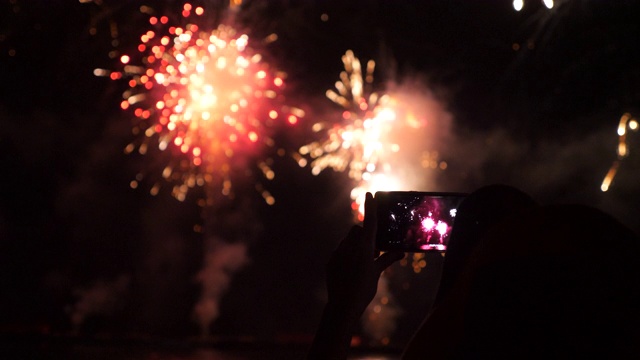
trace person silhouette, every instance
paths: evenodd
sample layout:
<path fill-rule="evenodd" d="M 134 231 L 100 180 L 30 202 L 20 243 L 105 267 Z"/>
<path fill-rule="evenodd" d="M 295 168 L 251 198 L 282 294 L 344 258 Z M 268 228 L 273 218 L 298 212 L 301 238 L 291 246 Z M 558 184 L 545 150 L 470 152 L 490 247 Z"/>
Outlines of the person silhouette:
<path fill-rule="evenodd" d="M 640 358 L 640 264 L 637 260 L 640 255 L 640 242 L 637 235 L 602 211 L 583 205 L 546 205 L 508 215 L 485 231 L 470 254 L 450 287 L 441 287 L 434 308 L 405 350 L 402 359 L 423 359 L 427 353 L 432 358 L 460 359 L 483 358 L 611 358 Z"/>
<path fill-rule="evenodd" d="M 640 242 L 637 235 L 602 211 L 581 205 L 563 205 L 541 206 L 523 192 L 505 185 L 493 185 L 481 188 L 469 195 L 459 207 L 443 266 L 442 277 L 432 309 L 403 352 L 402 359 L 461 359 L 494 357 L 507 358 L 542 358 L 578 357 L 593 355 L 636 358 L 640 356 L 640 286 Z M 317 332 L 308 354 L 307 359 L 345 359 L 348 353 L 351 336 L 362 313 L 375 294 L 377 282 L 382 271 L 402 257 L 403 253 L 391 252 L 375 258 L 375 199 L 367 193 L 364 227 L 354 226 L 332 255 L 327 268 L 327 285 L 329 298 Z"/>

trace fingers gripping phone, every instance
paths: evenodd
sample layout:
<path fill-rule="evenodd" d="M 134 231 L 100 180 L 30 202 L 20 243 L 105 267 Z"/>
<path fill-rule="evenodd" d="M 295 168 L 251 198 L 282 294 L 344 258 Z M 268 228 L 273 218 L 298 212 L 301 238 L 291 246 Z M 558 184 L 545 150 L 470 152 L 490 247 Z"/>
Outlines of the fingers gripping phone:
<path fill-rule="evenodd" d="M 381 251 L 392 251 L 417 252 L 437 251 L 442 252 L 446 251 L 458 206 L 463 201 L 467 194 L 461 193 L 439 192 L 392 191 L 390 192 L 376 192 L 374 196 L 377 204 L 377 225 L 376 248 Z"/>

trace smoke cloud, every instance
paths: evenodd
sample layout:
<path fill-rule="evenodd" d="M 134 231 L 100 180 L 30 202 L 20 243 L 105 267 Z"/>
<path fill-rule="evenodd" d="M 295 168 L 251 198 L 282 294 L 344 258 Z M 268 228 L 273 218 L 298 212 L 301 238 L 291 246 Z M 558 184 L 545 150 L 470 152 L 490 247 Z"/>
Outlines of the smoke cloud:
<path fill-rule="evenodd" d="M 397 103 L 398 123 L 390 135 L 389 141 L 399 145 L 399 150 L 394 153 L 388 154 L 388 161 L 391 165 L 398 188 L 386 190 L 405 190 L 436 191 L 437 184 L 436 180 L 439 173 L 448 166 L 445 160 L 442 156 L 444 148 L 451 142 L 453 121 L 453 117 L 441 100 L 434 93 L 422 79 L 415 78 L 406 80 L 400 83 L 391 83 L 387 85 L 387 92 Z"/>

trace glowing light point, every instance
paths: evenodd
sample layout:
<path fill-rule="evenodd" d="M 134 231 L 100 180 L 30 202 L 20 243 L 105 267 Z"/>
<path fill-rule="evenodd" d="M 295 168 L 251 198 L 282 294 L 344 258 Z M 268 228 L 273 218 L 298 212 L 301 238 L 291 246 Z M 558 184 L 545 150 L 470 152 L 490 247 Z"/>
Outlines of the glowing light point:
<path fill-rule="evenodd" d="M 522 0 L 514 0 L 513 2 L 513 6 L 516 11 L 520 11 L 522 10 L 524 5 L 524 1 Z"/>
<path fill-rule="evenodd" d="M 448 227 L 447 223 L 439 221 L 436 226 L 436 229 L 440 235 L 443 235 L 447 233 Z"/>
<path fill-rule="evenodd" d="M 428 217 L 422 221 L 422 226 L 425 231 L 429 231 L 433 229 L 436 225 L 436 224 L 432 218 Z"/>

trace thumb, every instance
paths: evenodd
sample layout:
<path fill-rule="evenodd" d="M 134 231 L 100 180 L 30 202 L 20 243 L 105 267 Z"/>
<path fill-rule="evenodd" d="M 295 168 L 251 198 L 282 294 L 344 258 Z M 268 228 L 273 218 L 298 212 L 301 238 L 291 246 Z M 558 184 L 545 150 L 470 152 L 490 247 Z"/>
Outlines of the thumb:
<path fill-rule="evenodd" d="M 374 264 L 378 272 L 381 273 L 387 268 L 395 262 L 401 259 L 405 256 L 404 252 L 399 252 L 395 251 L 393 252 L 387 252 L 378 257 L 375 261 Z"/>

